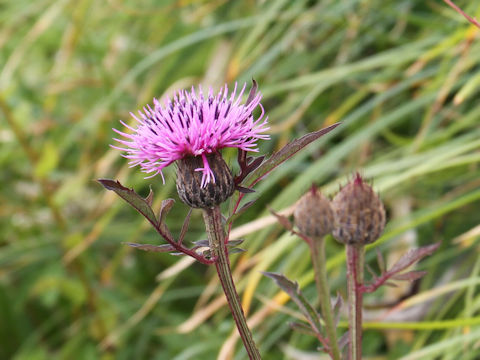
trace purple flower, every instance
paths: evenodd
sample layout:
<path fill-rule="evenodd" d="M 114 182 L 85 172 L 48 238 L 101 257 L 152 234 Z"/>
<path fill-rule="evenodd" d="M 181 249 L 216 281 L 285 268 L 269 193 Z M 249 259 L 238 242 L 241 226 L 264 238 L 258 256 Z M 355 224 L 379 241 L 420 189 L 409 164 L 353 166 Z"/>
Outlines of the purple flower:
<path fill-rule="evenodd" d="M 263 134 L 267 129 L 267 117 L 264 118 L 264 110 L 260 102 L 262 95 L 258 93 L 254 93 L 245 105 L 240 102 L 246 86 L 245 84 L 236 97 L 237 84 L 229 96 L 226 84 L 215 96 L 211 87 L 207 95 L 204 95 L 200 86 L 197 93 L 193 86 L 191 91 L 182 90 L 177 93 L 172 101 L 165 101 L 163 106 L 157 99 L 153 99 L 154 105 L 153 109 L 148 105 L 138 112 L 139 118 L 132 113 L 132 117 L 139 123 L 135 129 L 120 121 L 125 127 L 134 132 L 130 135 L 113 128 L 113 130 L 128 140 L 114 139 L 123 146 L 111 146 L 127 153 L 123 156 L 131 160 L 129 163 L 131 167 L 139 165 L 143 171 L 149 174 L 153 173 L 149 178 L 160 173 L 164 182 L 162 169 L 180 159 L 190 156 L 202 156 L 203 166 L 194 170 L 202 172 L 202 187 L 211 182 L 215 183 L 215 178 L 207 160 L 207 154 L 212 154 L 225 147 L 233 147 L 248 151 L 257 152 L 256 141 L 260 139 L 269 139 L 269 135 Z M 258 105 L 261 110 L 261 114 L 256 120 L 253 115 L 253 111 Z"/>

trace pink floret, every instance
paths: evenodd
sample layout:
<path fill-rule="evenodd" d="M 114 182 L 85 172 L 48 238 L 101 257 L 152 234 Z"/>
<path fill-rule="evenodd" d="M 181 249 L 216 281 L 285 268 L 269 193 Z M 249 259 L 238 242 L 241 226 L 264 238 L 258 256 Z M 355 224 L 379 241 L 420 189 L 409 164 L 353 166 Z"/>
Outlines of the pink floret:
<path fill-rule="evenodd" d="M 138 117 L 131 113 L 132 117 L 138 122 L 137 129 L 133 128 L 121 121 L 122 125 L 133 133 L 126 133 L 113 128 L 113 130 L 125 139 L 115 139 L 120 145 L 111 147 L 125 151 L 124 157 L 130 159 L 129 166 L 139 165 L 144 173 L 152 174 L 148 178 L 152 177 L 160 173 L 163 179 L 162 169 L 176 161 L 187 156 L 202 156 L 204 166 L 195 170 L 202 171 L 202 187 L 211 182 L 216 182 L 209 166 L 206 155 L 227 147 L 232 147 L 254 152 L 258 151 L 256 143 L 259 139 L 265 140 L 270 138 L 264 132 L 268 130 L 267 121 L 261 103 L 261 94 L 257 92 L 248 104 L 241 104 L 241 99 L 245 89 L 245 84 L 236 97 L 237 85 L 229 96 L 226 84 L 215 97 L 210 87 L 208 95 L 203 94 L 201 87 L 197 91 L 192 87 L 191 91 L 182 90 L 175 95 L 173 101 L 169 100 L 162 105 L 157 99 L 153 100 L 153 110 L 149 105 L 138 112 Z M 256 120 L 253 115 L 253 111 L 258 105 L 262 112 Z"/>

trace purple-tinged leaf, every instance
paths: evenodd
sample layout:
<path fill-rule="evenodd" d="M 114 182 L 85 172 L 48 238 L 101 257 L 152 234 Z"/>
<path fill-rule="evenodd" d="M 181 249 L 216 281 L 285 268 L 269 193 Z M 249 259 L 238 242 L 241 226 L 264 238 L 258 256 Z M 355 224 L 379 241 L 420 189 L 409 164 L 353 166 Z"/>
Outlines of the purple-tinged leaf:
<path fill-rule="evenodd" d="M 147 200 L 143 198 L 139 195 L 132 189 L 127 188 L 123 186 L 120 182 L 108 179 L 98 179 L 97 181 L 107 189 L 113 191 L 133 207 L 149 221 L 152 225 L 157 226 L 157 221 L 155 215 L 149 204 Z M 148 198 L 150 195 L 146 197 Z"/>
<path fill-rule="evenodd" d="M 162 225 L 165 221 L 165 218 L 166 216 L 173 206 L 175 202 L 175 200 L 170 198 L 162 201 L 161 207 L 159 213 L 158 220 L 158 224 Z"/>
<path fill-rule="evenodd" d="M 172 252 L 168 254 L 171 254 L 169 255 L 178 256 L 185 256 L 186 254 L 182 252 Z"/>
<path fill-rule="evenodd" d="M 192 208 L 190 208 L 182 226 L 178 241 L 178 244 L 182 244 L 185 237 L 186 233 L 188 229 L 190 219 L 192 211 Z"/>
<path fill-rule="evenodd" d="M 385 282 L 383 283 L 385 284 L 382 284 L 393 288 L 398 288 L 398 284 L 397 286 L 396 284 L 389 281 Z"/>
<path fill-rule="evenodd" d="M 269 207 L 268 206 L 269 211 L 276 217 L 278 222 L 286 229 L 290 231 L 294 230 L 293 229 L 293 225 L 286 216 L 278 214 L 274 210 Z"/>
<path fill-rule="evenodd" d="M 244 204 L 239 210 L 237 210 L 235 214 L 240 214 L 242 213 L 252 206 L 257 200 L 258 199 L 254 199 L 254 200 L 249 201 Z"/>
<path fill-rule="evenodd" d="M 229 254 L 233 254 L 246 252 L 246 250 L 241 248 L 235 247 L 233 248 L 229 248 L 228 251 Z"/>
<path fill-rule="evenodd" d="M 381 273 L 384 273 L 386 270 L 385 261 L 383 256 L 379 248 L 378 247 L 376 248 L 377 262 Z"/>
<path fill-rule="evenodd" d="M 303 334 L 312 336 L 316 337 L 317 335 L 307 324 L 298 322 L 291 322 L 288 324 L 291 328 L 291 329 Z"/>
<path fill-rule="evenodd" d="M 274 169 L 294 155 L 296 153 L 312 142 L 336 128 L 341 123 L 337 123 L 320 130 L 307 134 L 300 138 L 292 141 L 271 156 L 265 161 L 253 172 L 248 177 L 250 180 L 247 185 L 252 186 L 268 174 Z"/>
<path fill-rule="evenodd" d="M 431 254 L 440 246 L 440 242 L 432 245 L 427 246 L 416 249 L 411 249 L 398 260 L 387 272 L 394 274 L 399 272 L 407 268 L 413 264 L 419 261 L 423 258 Z"/>
<path fill-rule="evenodd" d="M 137 249 L 149 252 L 170 252 L 175 250 L 175 249 L 172 245 L 168 244 L 156 245 L 147 244 L 127 243 L 122 243 L 124 244 Z"/>
<path fill-rule="evenodd" d="M 398 274 L 393 276 L 392 279 L 402 281 L 415 281 L 427 274 L 427 271 L 411 271 L 406 273 Z"/>
<path fill-rule="evenodd" d="M 255 97 L 256 95 L 258 86 L 256 81 L 253 78 L 252 80 L 252 87 L 250 90 L 249 95 L 246 101 L 245 106 L 251 103 Z"/>
<path fill-rule="evenodd" d="M 341 309 L 343 306 L 343 299 L 339 292 L 338 294 L 337 292 L 337 296 L 334 303 L 333 308 L 334 320 L 335 326 L 338 326 L 338 324 L 340 320 L 340 313 Z"/>
<path fill-rule="evenodd" d="M 235 239 L 233 240 L 229 240 L 227 244 L 225 245 L 228 247 L 235 247 L 241 245 L 244 241 L 246 239 Z"/>
<path fill-rule="evenodd" d="M 313 331 L 317 334 L 321 334 L 321 325 L 320 316 L 317 311 L 313 308 L 303 295 L 299 288 L 298 283 L 290 280 L 284 276 L 285 275 L 269 272 L 262 272 L 265 276 L 269 277 L 274 280 L 277 285 L 290 296 L 290 297 L 296 304 L 311 326 Z"/>
<path fill-rule="evenodd" d="M 243 186 L 236 185 L 235 188 L 237 190 L 241 193 L 247 194 L 250 193 L 255 193 L 256 191 L 252 189 L 245 187 L 241 187 Z"/>
<path fill-rule="evenodd" d="M 203 240 L 194 241 L 193 244 L 198 247 L 209 247 L 209 241 L 206 239 L 201 239 Z"/>
<path fill-rule="evenodd" d="M 338 343 L 339 349 L 342 350 L 347 344 L 348 346 L 349 340 L 349 332 L 348 330 L 339 338 Z"/>
<path fill-rule="evenodd" d="M 145 200 L 150 207 L 152 206 L 153 202 L 154 193 L 150 185 L 150 190 L 148 195 L 145 199 Z"/>

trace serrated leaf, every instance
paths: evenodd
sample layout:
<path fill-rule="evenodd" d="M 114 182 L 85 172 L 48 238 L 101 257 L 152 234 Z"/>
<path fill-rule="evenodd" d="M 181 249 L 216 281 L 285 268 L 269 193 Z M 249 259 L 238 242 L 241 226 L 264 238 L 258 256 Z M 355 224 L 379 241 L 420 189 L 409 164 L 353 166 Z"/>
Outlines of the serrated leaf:
<path fill-rule="evenodd" d="M 182 226 L 182 228 L 179 236 L 178 243 L 179 244 L 181 245 L 185 237 L 186 233 L 188 229 L 190 219 L 192 211 L 192 208 L 190 208 Z"/>
<path fill-rule="evenodd" d="M 431 254 L 440 246 L 440 242 L 432 245 L 427 246 L 416 249 L 411 249 L 398 260 L 388 271 L 388 272 L 393 274 L 401 271 L 407 268 L 413 264 L 419 261 L 423 258 Z"/>
<path fill-rule="evenodd" d="M 151 224 L 155 226 L 157 225 L 157 221 L 154 213 L 147 201 L 133 190 L 125 187 L 118 181 L 116 181 L 109 179 L 98 179 L 97 181 L 108 190 L 114 191 L 116 193 L 123 199 L 133 207 L 148 220 Z"/>
<path fill-rule="evenodd" d="M 290 296 L 290 297 L 296 304 L 311 326 L 314 332 L 321 335 L 321 327 L 320 316 L 318 313 L 310 304 L 306 299 L 300 290 L 298 283 L 290 280 L 281 274 L 269 272 L 262 272 L 265 276 L 269 277 L 274 280 L 277 285 Z"/>
<path fill-rule="evenodd" d="M 414 281 L 419 279 L 428 273 L 426 272 L 428 271 L 411 271 L 406 273 L 398 274 L 393 276 L 392 279 L 402 281 Z"/>
<path fill-rule="evenodd" d="M 170 252 L 174 250 L 176 249 L 171 245 L 169 244 L 155 245 L 147 244 L 127 243 L 122 243 L 124 244 L 137 249 L 149 252 Z"/>
<path fill-rule="evenodd" d="M 169 198 L 164 200 L 163 199 L 159 213 L 158 220 L 158 222 L 160 225 L 164 223 L 165 222 L 165 218 L 166 216 L 173 206 L 176 200 Z"/>
<path fill-rule="evenodd" d="M 259 180 L 268 174 L 274 169 L 291 157 L 306 146 L 336 128 L 341 123 L 337 123 L 320 130 L 307 134 L 300 138 L 294 140 L 272 155 L 247 177 L 251 181 L 248 181 L 249 186 L 254 185 Z"/>

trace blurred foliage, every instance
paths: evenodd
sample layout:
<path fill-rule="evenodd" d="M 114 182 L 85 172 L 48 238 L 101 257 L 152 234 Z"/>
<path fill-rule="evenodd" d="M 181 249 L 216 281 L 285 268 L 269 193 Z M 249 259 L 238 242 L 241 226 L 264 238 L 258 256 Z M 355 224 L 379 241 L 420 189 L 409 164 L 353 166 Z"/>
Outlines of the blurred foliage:
<path fill-rule="evenodd" d="M 278 271 L 299 282 L 307 298 L 316 299 L 307 245 L 282 230 L 266 212 L 267 203 L 277 211 L 291 206 L 314 181 L 330 196 L 357 169 L 372 180 L 389 210 L 389 225 L 377 246 L 392 257 L 412 247 L 442 241 L 442 248 L 418 267 L 429 272 L 416 286 L 381 291 L 366 297 L 365 354 L 380 359 L 479 359 L 480 261 L 478 255 L 480 196 L 480 102 L 480 32 L 441 1 L 383 0 L 264 1 L 2 0 L 0 8 L 0 220 L 0 359 L 220 359 L 246 358 L 212 269 L 168 255 L 141 252 L 125 247 L 121 242 L 158 243 L 158 239 L 140 215 L 92 180 L 101 177 L 116 178 L 146 196 L 150 183 L 155 191 L 155 207 L 168 196 L 176 199 L 173 168 L 167 171 L 165 186 L 158 178 L 145 180 L 138 169 L 130 169 L 117 150 L 108 148 L 119 121 L 157 97 L 169 96 L 176 90 L 200 83 L 219 88 L 221 84 L 257 80 L 264 95 L 263 103 L 270 120 L 272 140 L 261 144 L 261 152 L 270 153 L 294 138 L 341 120 L 341 126 L 288 161 L 256 187 L 257 193 L 246 198 L 259 200 L 235 223 L 234 234 L 245 237 L 246 253 L 232 256 L 239 288 L 253 325 L 253 332 L 265 359 L 302 358 L 316 353 L 315 339 L 291 331 L 287 322 L 298 314 L 288 297 L 259 271 Z M 344 255 L 341 246 L 328 241 L 329 267 L 332 290 L 345 293 Z M 178 232 L 188 209 L 178 201 L 167 220 L 173 232 Z M 187 241 L 205 237 L 200 212 L 194 212 Z M 480 17 L 480 6 L 474 1 L 458 0 L 458 5 L 473 16 Z M 235 151 L 224 153 L 234 165 Z"/>

